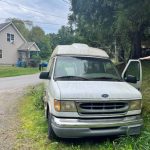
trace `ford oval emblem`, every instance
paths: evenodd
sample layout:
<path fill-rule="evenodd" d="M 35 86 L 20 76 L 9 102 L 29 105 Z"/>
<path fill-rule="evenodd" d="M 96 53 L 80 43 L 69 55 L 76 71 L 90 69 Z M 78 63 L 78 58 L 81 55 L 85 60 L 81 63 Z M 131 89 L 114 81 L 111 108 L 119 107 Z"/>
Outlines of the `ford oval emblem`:
<path fill-rule="evenodd" d="M 107 94 L 102 94 L 101 96 L 104 98 L 108 98 L 110 96 Z"/>

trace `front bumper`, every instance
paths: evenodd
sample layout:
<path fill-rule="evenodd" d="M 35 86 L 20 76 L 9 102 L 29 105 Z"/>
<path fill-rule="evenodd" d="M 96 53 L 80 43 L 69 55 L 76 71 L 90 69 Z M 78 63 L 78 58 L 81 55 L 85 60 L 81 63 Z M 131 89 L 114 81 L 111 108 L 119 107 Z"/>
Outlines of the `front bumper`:
<path fill-rule="evenodd" d="M 121 118 L 105 119 L 76 119 L 60 118 L 52 117 L 52 127 L 55 133 L 58 137 L 67 138 L 75 138 L 91 136 L 98 136 L 117 135 L 127 134 L 130 135 L 135 135 L 140 134 L 141 128 L 143 124 L 143 121 L 139 114 L 138 116 L 133 116 Z"/>

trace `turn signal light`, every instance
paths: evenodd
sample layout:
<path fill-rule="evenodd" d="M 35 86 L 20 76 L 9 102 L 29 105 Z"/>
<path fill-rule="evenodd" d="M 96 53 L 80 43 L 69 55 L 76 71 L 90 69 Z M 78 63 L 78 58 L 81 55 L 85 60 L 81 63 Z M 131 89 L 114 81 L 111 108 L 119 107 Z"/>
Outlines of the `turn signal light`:
<path fill-rule="evenodd" d="M 54 100 L 54 107 L 57 112 L 60 112 L 61 110 L 61 102 L 58 100 Z"/>

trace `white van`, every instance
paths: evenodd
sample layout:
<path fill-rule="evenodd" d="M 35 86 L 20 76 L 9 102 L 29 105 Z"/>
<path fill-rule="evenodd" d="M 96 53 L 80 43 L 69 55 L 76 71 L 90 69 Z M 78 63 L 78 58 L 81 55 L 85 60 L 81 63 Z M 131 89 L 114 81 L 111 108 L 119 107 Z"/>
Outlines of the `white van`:
<path fill-rule="evenodd" d="M 74 44 L 70 45 L 61 45 L 56 47 L 50 59 L 47 71 L 40 74 L 40 79 L 47 79 L 46 91 L 44 101 L 45 109 L 45 113 L 48 120 L 48 138 L 58 137 L 67 138 L 76 138 L 94 136 L 121 135 L 125 134 L 130 135 L 135 135 L 140 134 L 143 122 L 142 117 L 141 119 L 142 96 L 140 91 L 142 79 L 142 71 L 141 64 L 139 60 L 130 60 L 126 66 L 123 72 L 121 77 L 106 52 L 100 49 L 90 47 L 85 44 Z"/>

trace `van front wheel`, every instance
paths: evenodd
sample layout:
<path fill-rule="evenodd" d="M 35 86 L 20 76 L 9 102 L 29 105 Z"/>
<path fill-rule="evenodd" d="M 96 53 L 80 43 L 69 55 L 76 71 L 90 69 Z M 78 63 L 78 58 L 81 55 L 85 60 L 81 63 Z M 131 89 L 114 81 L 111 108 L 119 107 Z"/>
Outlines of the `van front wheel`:
<path fill-rule="evenodd" d="M 52 114 L 48 113 L 48 139 L 53 140 L 51 139 L 56 139 L 57 137 L 54 132 L 52 128 L 51 121 L 51 115 Z"/>

